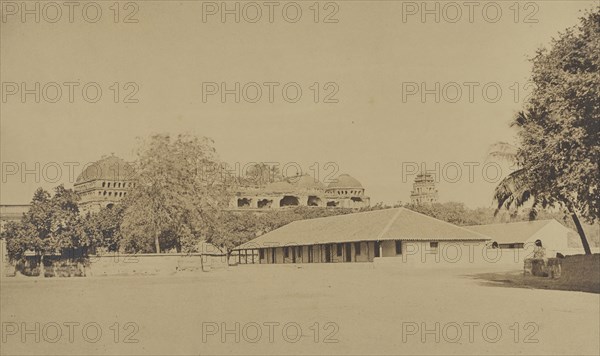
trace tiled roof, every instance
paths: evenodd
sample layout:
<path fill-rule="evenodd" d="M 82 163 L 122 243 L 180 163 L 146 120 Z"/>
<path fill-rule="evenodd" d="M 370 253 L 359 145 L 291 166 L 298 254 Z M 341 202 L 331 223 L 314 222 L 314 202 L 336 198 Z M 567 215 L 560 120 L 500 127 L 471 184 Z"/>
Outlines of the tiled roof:
<path fill-rule="evenodd" d="M 482 225 L 464 226 L 466 228 L 491 237 L 492 239 L 500 244 L 515 243 L 524 243 L 537 232 L 547 225 L 553 222 L 559 223 L 552 219 L 550 220 L 545 220 L 529 221 L 510 223 L 505 223 Z"/>
<path fill-rule="evenodd" d="M 463 228 L 404 208 L 396 208 L 327 217 L 296 221 L 254 239 L 238 247 L 238 249 L 263 247 L 305 245 L 361 241 L 404 240 L 440 241 L 449 240 L 461 241 L 470 240 L 476 241 L 489 240 L 487 236 Z"/>

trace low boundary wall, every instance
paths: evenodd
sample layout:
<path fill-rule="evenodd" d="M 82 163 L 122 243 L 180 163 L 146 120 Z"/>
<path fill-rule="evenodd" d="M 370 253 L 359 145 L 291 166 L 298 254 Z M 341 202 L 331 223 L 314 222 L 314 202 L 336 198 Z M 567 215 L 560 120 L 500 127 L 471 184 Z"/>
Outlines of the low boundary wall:
<path fill-rule="evenodd" d="M 44 277 L 108 276 L 161 275 L 190 272 L 207 272 L 212 270 L 223 269 L 227 268 L 227 259 L 225 255 L 207 254 L 196 253 L 192 254 L 126 254 L 113 253 L 102 255 L 91 255 L 85 263 L 65 260 L 44 266 Z M 13 264 L 3 263 L 2 276 L 15 276 L 18 272 Z M 39 277 L 39 267 L 29 270 L 35 279 Z"/>

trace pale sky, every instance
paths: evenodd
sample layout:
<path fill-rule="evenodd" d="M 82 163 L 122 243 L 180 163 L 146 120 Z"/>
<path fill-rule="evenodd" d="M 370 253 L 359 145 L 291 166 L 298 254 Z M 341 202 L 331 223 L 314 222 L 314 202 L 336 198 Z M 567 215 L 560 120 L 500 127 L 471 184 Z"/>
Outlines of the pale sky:
<path fill-rule="evenodd" d="M 77 162 L 81 166 L 111 152 L 129 161 L 135 158 L 136 138 L 160 132 L 176 133 L 187 132 L 212 138 L 222 159 L 228 163 L 277 162 L 282 166 L 296 161 L 305 173 L 314 174 L 314 161 L 320 166 L 320 180 L 333 170 L 325 165 L 330 162 L 361 181 L 372 202 L 408 202 L 414 173 L 403 180 L 403 167 L 426 164 L 428 169 L 446 166 L 449 177 L 438 184 L 440 201 L 461 201 L 472 207 L 489 206 L 496 180 L 484 178 L 482 168 L 489 145 L 498 141 L 515 142 L 515 132 L 508 124 L 521 106 L 531 65 L 526 59 L 564 28 L 577 24 L 578 17 L 596 1 L 566 1 L 508 1 L 482 2 L 473 9 L 473 20 L 469 20 L 469 9 L 458 2 L 462 17 L 446 2 L 427 1 L 432 10 L 436 4 L 441 8 L 439 24 L 431 14 L 422 21 L 419 2 L 383 1 L 356 1 L 320 2 L 319 23 L 315 23 L 314 1 L 295 1 L 303 13 L 297 23 L 288 23 L 282 15 L 283 1 L 274 8 L 273 24 L 269 22 L 267 7 L 258 2 L 263 15 L 255 24 L 245 20 L 255 17 L 255 8 L 242 6 L 239 24 L 231 14 L 223 23 L 219 14 L 203 16 L 203 1 L 136 1 L 137 9 L 122 1 L 117 24 L 112 1 L 95 1 L 102 13 L 97 23 L 87 23 L 82 16 L 82 5 L 74 9 L 72 24 L 66 6 L 55 24 L 47 21 L 57 17 L 56 8 L 41 8 L 39 24 L 31 14 L 22 21 L 20 10 L 3 4 L 0 40 L 0 73 L 2 85 L 1 118 L 2 204 L 27 203 L 38 185 L 49 189 L 61 183 L 72 188 L 65 162 Z M 243 96 L 237 104 L 231 94 L 223 104 L 219 94 L 203 98 L 203 82 L 234 84 L 259 83 L 264 93 L 257 103 L 246 102 Z M 81 87 L 94 81 L 103 91 L 97 103 L 85 102 Z M 287 83 L 297 83 L 303 93 L 296 103 L 285 102 L 281 88 Z M 419 90 L 422 82 L 430 90 L 439 82 L 440 103 L 435 103 L 435 94 L 428 94 L 422 102 Z M 40 82 L 40 103 L 35 102 L 35 94 L 27 94 L 22 103 L 20 83 L 31 89 Z M 129 81 L 137 84 L 136 104 L 121 102 L 134 86 L 123 88 Z M 36 175 L 11 174 L 15 164 L 35 171 L 36 161 L 41 165 Z M 337 85 L 336 103 L 323 103 L 324 98 Z M 273 103 L 269 102 L 267 82 L 276 82 Z M 55 182 L 52 161 L 63 167 L 61 177 Z M 63 83 L 75 81 L 73 103 L 69 102 L 69 87 Z M 52 104 L 56 87 L 49 83 L 58 83 L 63 96 Z M 323 19 L 334 10 L 337 23 L 323 23 Z M 114 82 L 120 83 L 119 103 L 114 103 Z M 314 82 L 320 83 L 319 102 L 314 103 Z M 125 16 L 133 12 L 137 23 L 123 23 Z M 454 182 L 455 166 L 462 167 L 462 177 Z M 468 164 L 478 164 L 470 181 Z M 296 14 L 294 6 L 287 6 L 289 20 Z M 497 102 L 492 102 L 498 86 L 503 91 Z M 254 88 L 246 85 L 248 99 L 254 96 Z M 94 8 L 86 9 L 90 20 L 95 16 Z M 456 87 L 462 89 L 462 96 L 456 100 Z M 473 103 L 469 99 L 469 87 L 473 88 Z M 488 172 L 492 179 L 496 175 L 493 166 Z M 517 82 L 521 95 L 515 100 Z M 489 89 L 485 98 L 481 91 L 484 86 Z M 95 95 L 93 86 L 88 92 L 91 99 Z M 206 1 L 204 10 L 213 10 Z M 324 90 L 325 83 L 336 83 Z M 232 9 L 237 2 L 227 1 Z M 287 92 L 294 97 L 294 87 Z"/>

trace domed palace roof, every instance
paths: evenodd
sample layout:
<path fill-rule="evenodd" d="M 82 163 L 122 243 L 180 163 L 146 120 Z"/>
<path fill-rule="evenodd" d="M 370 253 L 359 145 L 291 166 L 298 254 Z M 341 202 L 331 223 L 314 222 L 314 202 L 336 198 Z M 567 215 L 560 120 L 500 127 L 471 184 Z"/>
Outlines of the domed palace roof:
<path fill-rule="evenodd" d="M 328 185 L 327 189 L 349 189 L 347 188 L 356 189 L 363 189 L 363 188 L 360 182 L 351 176 L 347 174 L 342 174 L 337 177 L 337 179 L 333 181 Z"/>
<path fill-rule="evenodd" d="M 96 180 L 119 181 L 133 180 L 135 171 L 133 166 L 117 156 L 112 155 L 110 156 L 104 157 L 94 163 L 86 165 L 84 171 L 77 177 L 75 185 Z"/>
<path fill-rule="evenodd" d="M 267 192 L 277 192 L 279 193 L 292 192 L 295 190 L 293 185 L 288 182 L 284 180 L 283 181 L 279 181 L 268 184 L 264 189 Z"/>
<path fill-rule="evenodd" d="M 304 190 L 325 190 L 325 185 L 319 181 L 307 174 L 302 175 L 294 177 L 288 179 L 288 181 L 297 187 L 297 189 Z"/>

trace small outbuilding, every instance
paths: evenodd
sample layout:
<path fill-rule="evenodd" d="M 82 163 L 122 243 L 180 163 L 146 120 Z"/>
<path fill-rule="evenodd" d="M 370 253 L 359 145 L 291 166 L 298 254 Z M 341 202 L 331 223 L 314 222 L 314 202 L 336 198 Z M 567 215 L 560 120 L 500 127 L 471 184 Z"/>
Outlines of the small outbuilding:
<path fill-rule="evenodd" d="M 554 219 L 549 220 L 527 221 L 522 222 L 467 226 L 466 228 L 485 235 L 489 236 L 493 247 L 501 249 L 521 249 L 525 251 L 533 251 L 536 240 L 540 240 L 546 251 L 546 257 L 555 257 L 558 252 L 564 255 L 575 253 L 573 248 L 569 247 L 569 235 L 578 234 L 572 230 L 566 227 Z M 578 253 L 583 253 L 582 247 Z"/>

